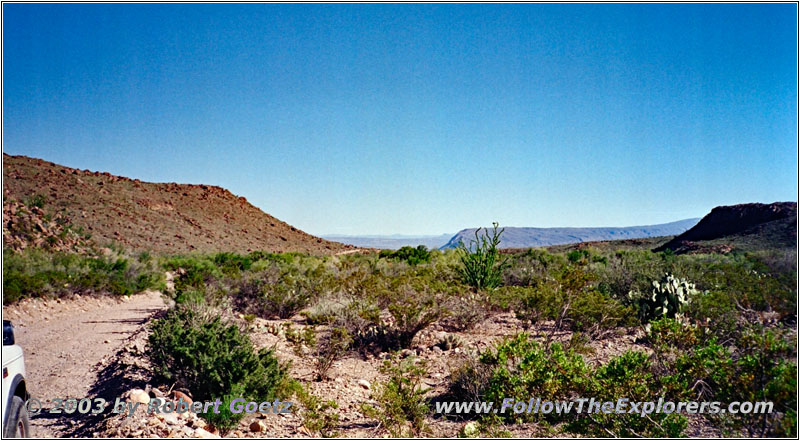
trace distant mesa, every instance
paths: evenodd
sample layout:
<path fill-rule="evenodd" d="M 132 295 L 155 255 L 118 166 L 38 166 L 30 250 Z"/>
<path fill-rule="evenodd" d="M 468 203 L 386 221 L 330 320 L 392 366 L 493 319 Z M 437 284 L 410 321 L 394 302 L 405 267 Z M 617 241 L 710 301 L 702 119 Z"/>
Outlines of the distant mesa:
<path fill-rule="evenodd" d="M 365 235 L 361 236 L 353 235 L 323 235 L 325 239 L 364 248 L 385 249 L 398 249 L 407 246 L 416 247 L 420 245 L 426 246 L 429 249 L 437 249 L 446 244 L 453 235 L 450 233 L 439 235 L 423 235 L 419 236 L 407 235 Z"/>
<path fill-rule="evenodd" d="M 668 223 L 644 226 L 618 227 L 553 228 L 511 227 L 505 227 L 499 247 L 504 249 L 511 248 L 528 248 L 588 242 L 645 238 L 676 235 L 684 232 L 696 224 L 699 219 L 695 218 Z M 475 240 L 476 227 L 462 230 L 454 235 L 441 249 L 456 248 L 461 240 L 466 245 Z"/>

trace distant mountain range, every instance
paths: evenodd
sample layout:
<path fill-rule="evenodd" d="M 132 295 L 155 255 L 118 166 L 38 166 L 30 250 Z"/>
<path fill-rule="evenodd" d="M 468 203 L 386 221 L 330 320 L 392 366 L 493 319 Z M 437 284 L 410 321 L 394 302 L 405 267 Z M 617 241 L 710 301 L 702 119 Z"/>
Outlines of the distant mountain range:
<path fill-rule="evenodd" d="M 692 218 L 669 223 L 645 226 L 615 227 L 556 228 L 506 227 L 501 238 L 500 248 L 525 248 L 594 241 L 633 239 L 675 235 L 680 234 L 697 224 L 700 218 Z M 441 248 L 444 249 L 457 247 L 459 242 L 463 241 L 466 245 L 475 240 L 476 227 L 462 230 L 455 235 Z"/>
<path fill-rule="evenodd" d="M 352 245 L 363 248 L 390 249 L 398 249 L 404 246 L 410 246 L 415 247 L 419 245 L 423 245 L 430 249 L 437 249 L 446 244 L 453 235 L 450 233 L 447 234 L 422 236 L 404 235 L 369 235 L 361 236 L 339 235 L 325 235 L 321 237 L 331 241 Z"/>
<path fill-rule="evenodd" d="M 644 226 L 622 227 L 551 228 L 506 227 L 502 237 L 500 248 L 525 248 L 594 241 L 632 239 L 679 235 L 698 223 L 699 217 L 663 224 Z M 365 236 L 325 235 L 325 239 L 364 248 L 397 249 L 402 247 L 423 245 L 431 249 L 440 249 L 455 248 L 460 240 L 467 244 L 474 239 L 475 228 L 462 230 L 454 235 L 450 234 L 427 236 L 393 235 L 369 235 Z"/>

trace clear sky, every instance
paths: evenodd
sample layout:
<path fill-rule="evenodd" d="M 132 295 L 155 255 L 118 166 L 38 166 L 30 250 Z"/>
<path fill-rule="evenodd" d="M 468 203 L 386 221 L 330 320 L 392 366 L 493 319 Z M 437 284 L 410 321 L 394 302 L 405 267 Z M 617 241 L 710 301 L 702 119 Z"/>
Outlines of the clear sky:
<path fill-rule="evenodd" d="M 797 201 L 797 13 L 795 4 L 578 4 L 264 5 L 158 4 L 3 4 L 3 151 L 155 182 L 203 183 L 224 186 L 269 213 L 312 234 L 446 234 L 496 221 L 509 226 L 620 226 L 652 224 L 705 215 L 713 206 L 749 202 Z"/>

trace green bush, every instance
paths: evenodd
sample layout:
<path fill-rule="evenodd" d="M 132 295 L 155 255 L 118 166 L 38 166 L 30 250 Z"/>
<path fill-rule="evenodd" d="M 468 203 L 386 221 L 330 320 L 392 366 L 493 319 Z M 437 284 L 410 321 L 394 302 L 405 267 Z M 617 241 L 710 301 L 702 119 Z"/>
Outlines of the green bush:
<path fill-rule="evenodd" d="M 491 290 L 499 286 L 502 282 L 502 272 L 507 262 L 499 259 L 499 252 L 498 247 L 504 229 L 497 230 L 499 225 L 495 221 L 491 235 L 487 230 L 480 236 L 481 227 L 475 231 L 475 240 L 468 245 L 459 241 L 458 248 L 462 265 L 459 269 L 459 273 L 466 284 L 473 287 L 477 291 L 487 289 Z"/>
<path fill-rule="evenodd" d="M 3 300 L 6 305 L 26 297 L 59 296 L 74 294 L 99 294 L 130 295 L 148 289 L 162 289 L 164 285 L 164 276 L 158 267 L 151 262 L 142 262 L 119 255 L 99 256 L 95 257 L 61 252 L 49 252 L 37 249 L 27 249 L 20 252 L 3 249 Z"/>
<path fill-rule="evenodd" d="M 266 266 L 256 272 L 247 273 L 233 290 L 234 307 L 244 313 L 252 313 L 265 318 L 289 318 L 310 304 L 312 300 L 320 298 L 332 289 L 332 278 L 324 266 L 319 262 L 309 259 L 308 261 L 295 264 L 288 264 L 277 261 L 265 262 Z M 259 266 L 259 262 L 252 265 L 253 269 Z"/>
<path fill-rule="evenodd" d="M 409 347 L 418 333 L 447 314 L 444 303 L 458 289 L 445 282 L 434 280 L 430 271 L 422 272 L 414 270 L 396 276 L 384 276 L 359 272 L 349 276 L 344 285 L 344 305 L 336 310 L 333 326 L 345 329 L 352 340 L 352 347 L 362 352 L 395 350 Z"/>
<path fill-rule="evenodd" d="M 768 329 L 755 325 L 747 329 L 737 343 L 737 358 L 734 365 L 735 372 L 730 377 L 728 401 L 771 401 L 774 406 L 773 412 L 767 415 L 749 414 L 737 414 L 732 428 L 743 429 L 749 436 L 785 436 L 796 437 L 797 399 L 797 369 L 796 360 L 796 348 L 790 345 L 786 339 L 796 338 L 777 329 Z"/>
<path fill-rule="evenodd" d="M 544 280 L 550 278 L 552 274 L 560 272 L 568 264 L 562 255 L 550 253 L 542 249 L 530 249 L 524 253 L 516 254 L 509 258 L 509 262 L 503 273 L 503 285 L 508 286 L 535 286 Z"/>
<path fill-rule="evenodd" d="M 535 324 L 541 320 L 555 320 L 554 330 L 565 328 L 575 331 L 586 333 L 593 337 L 599 337 L 619 326 L 629 326 L 635 324 L 635 313 L 615 300 L 593 288 L 591 283 L 594 276 L 582 267 L 570 265 L 555 275 L 553 279 L 542 281 L 535 287 L 517 287 L 505 289 L 509 292 L 514 292 L 518 300 L 517 317 Z"/>
<path fill-rule="evenodd" d="M 426 418 L 430 412 L 428 403 L 424 396 L 426 391 L 422 386 L 422 380 L 426 374 L 426 370 L 423 364 L 414 362 L 418 360 L 409 358 L 401 361 L 391 360 L 386 360 L 380 372 L 389 376 L 387 382 L 377 385 L 370 397 L 378 403 L 378 408 L 368 404 L 362 404 L 362 411 L 367 416 L 378 420 L 382 426 L 388 430 L 392 438 L 415 437 L 429 430 L 425 422 Z"/>
<path fill-rule="evenodd" d="M 415 248 L 410 246 L 402 246 L 398 251 L 383 250 L 378 254 L 382 258 L 388 258 L 398 260 L 405 261 L 410 265 L 415 266 L 422 263 L 430 263 L 431 255 L 426 246 L 420 245 Z"/>
<path fill-rule="evenodd" d="M 247 336 L 235 325 L 227 324 L 219 317 L 209 317 L 194 308 L 179 306 L 168 312 L 166 316 L 153 322 L 148 342 L 148 353 L 156 374 L 168 381 L 191 391 L 196 400 L 205 400 L 243 398 L 256 401 L 272 400 L 285 397 L 287 384 L 287 367 L 280 363 L 271 350 L 266 349 L 256 350 Z M 208 413 L 209 421 L 222 429 L 234 427 L 243 414 L 218 414 Z"/>
<path fill-rule="evenodd" d="M 296 395 L 302 407 L 301 415 L 303 419 L 303 426 L 316 435 L 326 438 L 338 437 L 339 414 L 335 411 L 338 409 L 338 403 L 334 400 L 325 401 L 319 397 L 308 392 L 299 386 Z"/>
<path fill-rule="evenodd" d="M 660 394 L 659 379 L 653 374 L 648 355 L 637 351 L 627 351 L 623 355 L 613 358 L 596 369 L 593 376 L 591 396 L 602 401 L 616 402 L 619 398 L 626 398 L 633 402 L 643 402 L 654 401 Z M 634 437 L 666 437 L 675 438 L 680 437 L 687 426 L 687 418 L 678 414 L 654 413 L 645 417 L 637 413 L 609 414 L 600 412 L 589 415 L 581 414 L 570 426 L 571 430 L 593 436 Z"/>
<path fill-rule="evenodd" d="M 715 338 L 711 337 L 701 344 L 701 332 L 698 328 L 671 320 L 652 321 L 648 339 L 653 343 L 658 363 L 656 372 L 660 377 L 664 396 L 674 400 L 692 400 L 719 401 L 725 404 L 735 401 L 772 402 L 775 408 L 771 414 L 734 414 L 709 416 L 717 426 L 733 433 L 743 433 L 749 436 L 795 436 L 796 430 L 795 426 L 797 405 L 796 394 L 796 364 L 791 361 L 796 355 L 795 349 L 790 346 L 781 332 L 756 325 L 749 326 L 730 349 L 717 343 Z"/>
<path fill-rule="evenodd" d="M 500 403 L 506 398 L 522 400 L 528 397 L 536 397 L 545 400 L 566 400 L 576 396 L 585 396 L 590 387 L 591 370 L 580 355 L 564 350 L 560 344 L 553 344 L 547 348 L 534 341 L 524 332 L 511 339 L 507 339 L 500 343 L 494 351 L 490 350 L 480 355 L 480 362 L 492 371 L 480 395 L 482 400 Z M 539 418 L 552 419 L 558 417 L 554 414 L 545 415 L 523 413 L 519 414 L 506 412 L 500 416 L 507 421 L 518 422 Z"/>

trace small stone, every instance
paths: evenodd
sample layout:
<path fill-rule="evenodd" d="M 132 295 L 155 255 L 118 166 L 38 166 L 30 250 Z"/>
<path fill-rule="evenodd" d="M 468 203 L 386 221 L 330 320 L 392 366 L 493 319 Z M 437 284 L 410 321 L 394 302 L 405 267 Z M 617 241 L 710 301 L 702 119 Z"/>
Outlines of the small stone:
<path fill-rule="evenodd" d="M 128 392 L 129 401 L 136 403 L 147 404 L 150 402 L 150 396 L 144 390 L 140 389 L 133 389 Z"/>
<path fill-rule="evenodd" d="M 266 425 L 263 421 L 259 420 L 257 420 L 250 424 L 249 429 L 253 432 L 259 433 L 265 431 L 266 429 Z"/>
<path fill-rule="evenodd" d="M 194 430 L 194 436 L 197 438 L 202 438 L 206 439 L 219 438 L 206 430 L 198 428 Z"/>
<path fill-rule="evenodd" d="M 181 399 L 185 402 L 190 406 L 192 405 L 193 401 L 189 396 L 184 393 L 177 390 L 173 390 L 171 394 L 174 399 L 177 400 Z"/>
<path fill-rule="evenodd" d="M 365 389 L 369 390 L 371 385 L 370 384 L 367 380 L 363 379 L 359 379 L 357 383 L 360 386 Z"/>
<path fill-rule="evenodd" d="M 480 433 L 479 424 L 474 421 L 467 423 L 461 430 L 459 434 L 461 438 L 462 437 L 469 438 L 477 437 Z"/>
<path fill-rule="evenodd" d="M 165 422 L 166 423 L 172 425 L 180 425 L 177 414 L 173 412 L 164 412 L 166 413 L 162 413 L 158 414 L 158 418 Z"/>

